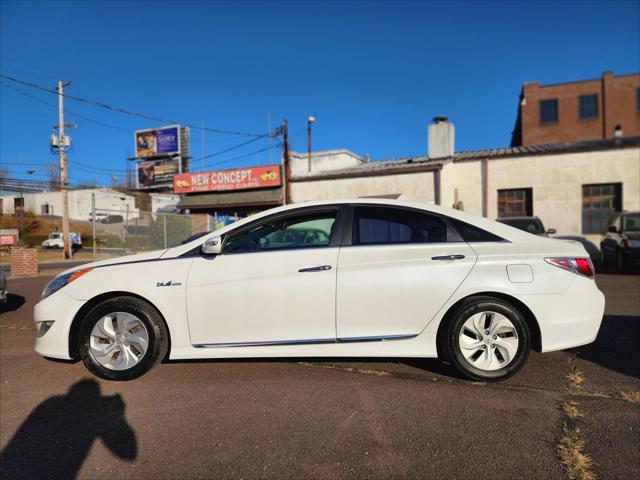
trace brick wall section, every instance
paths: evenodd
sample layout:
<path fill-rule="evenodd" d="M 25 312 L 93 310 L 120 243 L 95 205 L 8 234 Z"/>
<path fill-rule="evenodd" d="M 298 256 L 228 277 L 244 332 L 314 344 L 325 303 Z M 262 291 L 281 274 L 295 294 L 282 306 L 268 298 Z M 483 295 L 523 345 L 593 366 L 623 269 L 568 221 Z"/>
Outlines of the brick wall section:
<path fill-rule="evenodd" d="M 637 109 L 636 91 L 640 86 L 640 74 L 615 76 L 610 72 L 605 72 L 601 78 L 597 79 L 550 85 L 541 85 L 537 82 L 524 83 L 520 108 L 520 125 L 515 128 L 521 128 L 522 145 L 531 145 L 605 139 L 613 139 L 614 127 L 621 125 L 624 137 L 640 136 L 640 113 Z M 579 119 L 579 95 L 591 95 L 598 94 L 598 118 Z M 559 119 L 557 123 L 540 124 L 539 101 L 557 98 Z"/>
<path fill-rule="evenodd" d="M 21 276 L 38 275 L 37 249 L 33 248 L 28 248 L 16 247 L 10 249 L 10 258 L 11 276 Z"/>

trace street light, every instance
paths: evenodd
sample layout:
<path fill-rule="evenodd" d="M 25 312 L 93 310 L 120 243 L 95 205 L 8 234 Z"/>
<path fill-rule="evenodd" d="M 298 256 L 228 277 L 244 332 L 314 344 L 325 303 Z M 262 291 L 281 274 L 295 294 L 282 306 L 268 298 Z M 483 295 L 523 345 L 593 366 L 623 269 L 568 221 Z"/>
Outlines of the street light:
<path fill-rule="evenodd" d="M 315 115 L 308 115 L 307 118 L 308 126 L 307 130 L 308 136 L 308 172 L 312 171 L 311 170 L 311 126 L 316 120 L 316 119 Z"/>

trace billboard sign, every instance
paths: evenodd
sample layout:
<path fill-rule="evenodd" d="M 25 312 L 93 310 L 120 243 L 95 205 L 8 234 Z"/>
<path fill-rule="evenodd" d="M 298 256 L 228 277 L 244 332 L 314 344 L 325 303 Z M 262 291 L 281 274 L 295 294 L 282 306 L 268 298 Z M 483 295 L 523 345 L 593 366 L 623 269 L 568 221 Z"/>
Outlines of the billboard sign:
<path fill-rule="evenodd" d="M 174 176 L 174 193 L 189 193 L 215 191 L 226 191 L 252 189 L 279 186 L 281 185 L 280 165 L 268 165 L 270 166 L 241 168 L 206 172 L 201 172 L 187 173 Z"/>
<path fill-rule="evenodd" d="M 176 157 L 166 160 L 149 160 L 136 163 L 136 172 L 137 188 L 142 189 L 153 188 L 161 186 L 171 185 L 174 177 L 180 173 L 180 157 Z"/>
<path fill-rule="evenodd" d="M 175 125 L 154 129 L 141 130 L 134 133 L 135 139 L 135 157 L 142 158 L 162 156 L 180 155 L 181 151 L 180 130 L 180 125 Z"/>

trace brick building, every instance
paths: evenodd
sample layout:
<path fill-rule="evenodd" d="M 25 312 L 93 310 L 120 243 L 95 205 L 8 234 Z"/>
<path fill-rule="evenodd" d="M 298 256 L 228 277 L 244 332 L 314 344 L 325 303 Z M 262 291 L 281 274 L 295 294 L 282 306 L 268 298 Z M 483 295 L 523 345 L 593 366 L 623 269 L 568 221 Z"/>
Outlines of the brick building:
<path fill-rule="evenodd" d="M 555 143 L 612 139 L 617 128 L 619 136 L 631 137 L 640 135 L 640 73 L 614 76 L 612 72 L 605 72 L 601 78 L 595 79 L 548 85 L 541 85 L 537 82 L 525 83 L 522 88 L 515 127 L 512 136 L 511 146 L 522 146 Z"/>

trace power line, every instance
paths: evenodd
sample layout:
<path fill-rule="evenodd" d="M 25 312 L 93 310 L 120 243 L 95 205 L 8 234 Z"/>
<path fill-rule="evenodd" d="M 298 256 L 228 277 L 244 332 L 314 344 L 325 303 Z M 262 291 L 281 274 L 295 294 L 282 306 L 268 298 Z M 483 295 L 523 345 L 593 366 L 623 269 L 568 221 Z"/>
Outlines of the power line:
<path fill-rule="evenodd" d="M 180 124 L 193 129 L 198 129 L 220 134 L 257 137 L 267 137 L 275 133 L 269 132 L 261 134 L 250 132 L 227 130 L 199 126 L 187 123 L 182 123 L 175 120 L 166 119 L 118 107 L 113 106 L 94 100 L 67 94 L 63 94 L 64 97 L 94 106 L 113 111 L 149 120 L 172 124 Z M 23 80 L 7 75 L 0 73 L 0 77 L 25 86 L 57 95 L 57 92 L 41 85 Z"/>
<path fill-rule="evenodd" d="M 77 117 L 82 119 L 88 121 L 110 128 L 129 133 L 134 133 L 133 130 L 124 128 L 106 123 L 77 113 L 66 109 L 66 113 L 71 114 L 71 116 Z M 13 90 L 23 95 L 40 103 L 48 106 L 53 108 L 57 110 L 59 108 L 57 106 L 44 100 L 32 95 L 4 82 L 0 82 L 4 86 Z"/>
<path fill-rule="evenodd" d="M 217 162 L 212 163 L 207 165 L 203 165 L 203 168 L 208 168 L 213 166 L 228 163 L 237 160 L 269 150 L 271 148 L 277 148 L 283 145 L 281 142 L 274 145 L 270 145 L 254 151 L 235 157 L 225 160 Z"/>

